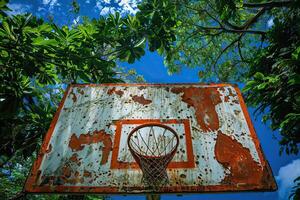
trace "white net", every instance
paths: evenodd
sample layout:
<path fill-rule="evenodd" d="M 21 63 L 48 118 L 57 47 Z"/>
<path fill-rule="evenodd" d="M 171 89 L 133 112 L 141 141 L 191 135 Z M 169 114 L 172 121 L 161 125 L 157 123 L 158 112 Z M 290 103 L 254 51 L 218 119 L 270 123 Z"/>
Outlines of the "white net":
<path fill-rule="evenodd" d="M 177 133 L 171 128 L 165 125 L 159 124 L 150 124 L 152 123 L 142 125 L 133 129 L 129 135 L 128 140 L 128 145 L 131 153 L 141 169 L 143 173 L 142 181 L 145 185 L 149 187 L 156 188 L 168 184 L 168 177 L 166 169 L 168 165 L 171 161 L 175 154 L 178 146 L 179 140 Z"/>

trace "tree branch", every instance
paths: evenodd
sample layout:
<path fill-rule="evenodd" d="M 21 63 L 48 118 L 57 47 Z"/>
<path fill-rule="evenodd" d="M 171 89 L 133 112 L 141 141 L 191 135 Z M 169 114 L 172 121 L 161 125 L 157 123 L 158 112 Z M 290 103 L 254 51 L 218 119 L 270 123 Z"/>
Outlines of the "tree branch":
<path fill-rule="evenodd" d="M 225 24 L 235 30 L 245 30 L 247 29 L 252 25 L 257 22 L 258 18 L 264 14 L 266 10 L 266 8 L 261 8 L 256 14 L 256 15 L 251 18 L 241 26 L 238 26 L 234 25 L 227 21 L 224 22 Z"/>
<path fill-rule="evenodd" d="M 270 9 L 276 7 L 287 7 L 291 6 L 292 3 L 294 3 L 294 1 L 269 1 L 271 2 L 257 3 L 243 3 L 243 7 L 254 8 L 265 8 Z"/>
<path fill-rule="evenodd" d="M 218 19 L 214 17 L 205 9 L 198 9 L 187 6 L 184 6 L 188 9 L 190 9 L 199 13 L 202 12 L 204 12 L 212 19 L 217 23 L 218 23 L 220 27 L 203 27 L 201 28 L 208 29 L 214 29 L 219 30 L 221 29 L 227 32 L 234 33 L 244 33 L 257 34 L 264 35 L 265 33 L 264 31 L 254 30 L 247 30 L 250 26 L 257 22 L 258 18 L 265 13 L 266 9 L 265 8 L 261 8 L 257 13 L 256 15 L 251 18 L 241 26 L 238 26 L 234 25 L 227 21 L 224 22 L 224 24 L 231 28 L 226 28 Z M 211 7 L 210 5 L 211 9 L 214 9 Z M 197 25 L 198 27 L 200 26 L 198 25 Z"/>
<path fill-rule="evenodd" d="M 241 46 L 240 42 L 241 43 L 240 39 L 238 42 L 238 46 L 237 44 L 238 48 L 239 55 L 242 61 L 244 62 L 245 60 L 242 54 Z"/>
<path fill-rule="evenodd" d="M 230 29 L 223 27 L 206 27 L 198 25 L 195 25 L 201 29 L 208 30 L 223 30 L 224 32 L 233 33 L 243 33 L 256 34 L 265 35 L 266 33 L 267 32 L 256 30 L 242 30 Z"/>
<path fill-rule="evenodd" d="M 244 34 L 242 34 L 234 40 L 228 45 L 223 49 L 216 59 L 212 67 L 213 67 L 213 71 L 215 72 L 217 77 L 222 81 L 219 77 L 217 72 L 216 70 L 216 66 L 219 60 L 226 51 L 237 42 L 241 40 L 241 39 Z"/>

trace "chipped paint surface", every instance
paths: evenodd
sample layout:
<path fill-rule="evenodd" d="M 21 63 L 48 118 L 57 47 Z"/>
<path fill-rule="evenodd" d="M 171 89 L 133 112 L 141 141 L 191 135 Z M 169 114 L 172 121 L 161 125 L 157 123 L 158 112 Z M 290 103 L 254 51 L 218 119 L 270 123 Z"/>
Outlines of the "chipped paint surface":
<path fill-rule="evenodd" d="M 167 170 L 169 183 L 156 192 L 205 192 L 228 191 L 263 190 L 276 190 L 276 185 L 271 170 L 263 155 L 255 132 L 238 88 L 228 84 L 203 85 L 197 84 L 110 84 L 94 85 L 72 85 L 68 89 L 60 107 L 55 116 L 47 134 L 40 153 L 25 186 L 26 192 L 68 192 L 101 193 L 137 193 L 150 192 L 143 184 L 141 180 L 141 171 L 130 154 L 126 141 L 130 131 L 141 124 L 154 122 L 166 125 L 174 129 L 179 135 L 179 145 L 176 153 Z"/>

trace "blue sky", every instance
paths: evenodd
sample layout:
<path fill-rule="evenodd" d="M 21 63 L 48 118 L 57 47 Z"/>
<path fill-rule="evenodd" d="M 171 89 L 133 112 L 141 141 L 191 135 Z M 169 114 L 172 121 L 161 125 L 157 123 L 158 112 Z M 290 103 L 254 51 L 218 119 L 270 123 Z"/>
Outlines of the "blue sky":
<path fill-rule="evenodd" d="M 278 137 L 278 132 L 272 132 L 267 125 L 262 124 L 260 115 L 255 119 L 253 115 L 254 108 L 248 108 L 263 150 L 267 159 L 270 164 L 279 187 L 279 190 L 275 192 L 254 192 L 211 194 L 198 194 L 177 196 L 175 195 L 162 195 L 162 200 L 173 199 L 187 200 L 196 199 L 241 199 L 245 200 L 249 199 L 287 199 L 289 190 L 293 183 L 292 182 L 295 177 L 300 176 L 300 161 L 299 156 L 285 155 L 279 156 L 279 148 L 278 141 L 274 139 L 273 135 Z M 84 15 L 88 16 L 92 18 L 97 18 L 101 15 L 105 15 L 118 11 L 124 14 L 135 14 L 137 11 L 137 4 L 141 1 L 131 0 L 79 0 L 80 7 L 80 11 L 79 15 L 75 15 L 70 12 L 71 6 L 71 0 L 11 0 L 9 6 L 12 9 L 11 14 L 30 12 L 37 16 L 42 17 L 47 20 L 50 16 L 54 21 L 60 25 L 65 24 L 78 23 Z M 139 74 L 143 75 L 147 82 L 156 83 L 184 83 L 199 82 L 197 75 L 198 69 L 192 69 L 184 68 L 180 74 L 168 75 L 167 71 L 163 63 L 163 58 L 156 53 L 146 51 L 146 55 L 133 64 L 121 63 L 122 66 L 128 68 L 134 68 Z M 132 199 L 132 196 L 112 196 L 112 199 Z M 143 196 L 135 196 L 136 200 L 146 198 Z M 271 22 L 268 20 L 268 26 L 271 26 Z"/>

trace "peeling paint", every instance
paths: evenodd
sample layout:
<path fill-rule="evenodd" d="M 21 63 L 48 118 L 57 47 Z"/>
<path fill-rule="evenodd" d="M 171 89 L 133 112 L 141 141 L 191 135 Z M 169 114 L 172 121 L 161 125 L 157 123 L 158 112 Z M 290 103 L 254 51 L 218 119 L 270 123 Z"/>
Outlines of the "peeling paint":
<path fill-rule="evenodd" d="M 76 165 L 81 165 L 81 163 L 79 159 L 78 160 L 78 155 L 79 154 L 75 153 L 68 159 L 74 163 L 78 164 Z"/>
<path fill-rule="evenodd" d="M 91 84 L 87 85 L 71 85 L 68 89 L 45 137 L 41 150 L 25 185 L 25 191 L 31 193 L 39 192 L 58 193 L 85 193 L 120 194 L 153 192 L 142 183 L 142 173 L 129 151 L 126 141 L 130 131 L 141 124 L 153 122 L 166 125 L 178 132 L 179 140 L 179 145 L 173 159 L 169 164 L 167 170 L 169 183 L 155 192 L 168 193 L 210 192 L 272 190 L 277 188 L 270 168 L 264 157 L 255 132 L 241 94 L 236 86 L 225 84 L 214 84 L 210 85 L 192 84 Z"/>
<path fill-rule="evenodd" d="M 88 171 L 84 170 L 84 172 L 83 176 L 86 177 L 92 177 L 92 173 Z"/>
<path fill-rule="evenodd" d="M 71 90 L 70 95 L 72 95 L 72 99 L 74 103 L 77 101 L 77 97 L 73 90 Z"/>
<path fill-rule="evenodd" d="M 226 176 L 222 182 L 224 184 L 241 184 L 258 185 L 261 180 L 262 173 L 263 169 L 259 164 L 253 160 L 251 155 L 249 149 L 245 148 L 239 143 L 235 140 L 219 131 L 218 132 L 217 140 L 215 147 L 215 155 L 218 162 L 222 164 L 224 168 L 230 171 Z"/>
<path fill-rule="evenodd" d="M 202 130 L 205 132 L 217 130 L 219 127 L 219 121 L 218 116 L 216 112 L 215 107 L 217 104 L 221 103 L 220 95 L 217 90 L 216 88 L 204 88 L 201 90 L 195 87 L 190 87 L 186 88 L 180 87 L 182 88 L 173 88 L 171 91 L 176 94 L 183 93 L 181 96 L 182 100 L 188 104 L 189 106 L 194 107 L 197 121 Z"/>
<path fill-rule="evenodd" d="M 104 132 L 106 131 L 102 130 L 99 130 L 101 131 L 95 131 L 92 133 L 82 134 L 78 137 L 74 134 L 72 135 L 69 143 L 69 147 L 74 151 L 79 151 L 83 149 L 85 147 L 82 145 L 88 145 L 94 143 L 103 142 L 104 146 L 102 149 L 102 156 L 101 163 L 102 165 L 106 163 L 107 163 L 109 154 L 112 148 L 112 141 L 110 135 Z"/>
<path fill-rule="evenodd" d="M 66 165 L 62 168 L 63 172 L 63 176 L 67 178 L 69 178 L 71 176 L 71 172 L 72 172 L 69 166 L 67 165 Z"/>
<path fill-rule="evenodd" d="M 234 93 L 233 92 L 231 88 L 228 88 L 228 90 L 229 94 L 224 97 L 224 101 L 226 102 L 230 102 L 230 98 L 232 101 L 232 103 L 234 103 L 238 104 L 239 102 L 236 97 L 238 96 Z"/>
<path fill-rule="evenodd" d="M 134 95 L 132 98 L 133 101 L 139 103 L 143 105 L 146 105 L 152 103 L 152 100 L 147 99 L 146 100 L 142 94 L 142 96 Z"/>
<path fill-rule="evenodd" d="M 112 95 L 114 93 L 120 96 L 121 98 L 122 96 L 124 93 L 124 92 L 120 90 L 116 90 L 116 88 L 114 87 L 110 89 L 109 89 L 107 93 L 107 94 Z"/>

